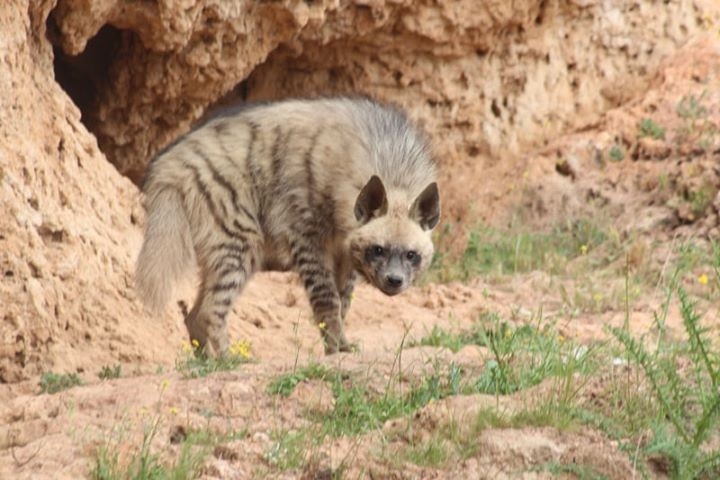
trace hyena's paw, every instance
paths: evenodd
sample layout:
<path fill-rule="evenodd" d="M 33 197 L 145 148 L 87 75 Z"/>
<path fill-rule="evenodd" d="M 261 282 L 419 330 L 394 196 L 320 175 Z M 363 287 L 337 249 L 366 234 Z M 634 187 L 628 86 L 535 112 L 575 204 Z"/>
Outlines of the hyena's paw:
<path fill-rule="evenodd" d="M 348 343 L 342 347 L 340 351 L 343 352 L 357 353 L 360 351 L 360 347 L 358 343 L 356 342 L 351 342 L 353 343 Z"/>
<path fill-rule="evenodd" d="M 340 345 L 328 345 L 326 342 L 325 347 L 325 355 L 332 355 L 338 353 L 354 353 L 360 351 L 359 347 L 358 347 L 357 343 L 347 343 Z"/>
<path fill-rule="evenodd" d="M 351 352 L 356 351 L 356 345 L 349 343 L 344 334 L 334 335 L 330 334 L 325 330 L 321 329 L 325 348 L 325 354 L 329 355 L 341 352 Z"/>

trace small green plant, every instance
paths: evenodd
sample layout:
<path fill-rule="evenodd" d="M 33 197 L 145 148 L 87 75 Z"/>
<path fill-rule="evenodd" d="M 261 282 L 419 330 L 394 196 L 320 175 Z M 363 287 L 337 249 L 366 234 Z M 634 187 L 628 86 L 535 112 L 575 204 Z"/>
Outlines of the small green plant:
<path fill-rule="evenodd" d="M 624 153 L 622 149 L 619 145 L 615 144 L 610 148 L 609 153 L 609 159 L 615 162 L 619 162 L 623 160 L 624 158 Z"/>
<path fill-rule="evenodd" d="M 712 203 L 714 196 L 714 189 L 711 185 L 707 184 L 699 188 L 688 192 L 687 195 L 687 200 L 693 213 L 698 217 L 701 217 Z"/>
<path fill-rule="evenodd" d="M 296 385 L 305 379 L 316 378 L 329 382 L 335 400 L 331 412 L 313 413 L 309 414 L 322 425 L 323 435 L 335 436 L 359 434 L 382 425 L 386 420 L 407 414 L 432 401 L 461 393 L 462 370 L 452 363 L 445 374 L 437 373 L 426 377 L 410 388 L 406 394 L 392 390 L 382 393 L 378 393 L 364 385 L 353 382 L 349 374 L 339 371 L 329 371 L 323 367 L 313 365 L 298 370 L 292 374 L 282 376 L 270 383 L 268 392 L 288 397 Z"/>
<path fill-rule="evenodd" d="M 211 356 L 199 349 L 199 344 L 194 340 L 192 345 L 183 345 L 183 352 L 176 362 L 176 370 L 182 373 L 186 378 L 194 378 L 203 377 L 215 372 L 233 370 L 243 364 L 251 361 L 250 348 L 249 342 L 245 341 L 239 341 L 232 344 L 227 354 L 218 358 Z"/>
<path fill-rule="evenodd" d="M 589 480 L 606 480 L 608 477 L 597 472 L 590 467 L 589 467 L 574 463 L 566 464 L 555 462 L 550 462 L 532 470 L 542 472 L 547 472 L 556 477 L 562 475 L 564 479 L 564 474 L 570 474 L 574 478 Z"/>
<path fill-rule="evenodd" d="M 673 478 L 716 478 L 720 473 L 720 449 L 710 447 L 708 443 L 720 426 L 720 357 L 712 342 L 708 329 L 701 326 L 695 303 L 691 301 L 682 287 L 677 287 L 677 294 L 687 340 L 686 344 L 671 344 L 660 338 L 651 351 L 643 341 L 632 338 L 626 329 L 611 328 L 611 332 L 625 349 L 629 359 L 638 364 L 647 379 L 652 395 L 652 404 L 645 404 L 644 409 L 656 412 L 655 416 L 647 420 L 654 435 L 646 448 L 646 454 L 660 454 L 669 460 Z M 688 368 L 679 367 L 689 362 Z"/>
<path fill-rule="evenodd" d="M 110 440 L 97 451 L 91 476 L 92 480 L 142 480 L 163 479 L 190 480 L 200 477 L 204 460 L 211 451 L 213 446 L 223 441 L 216 436 L 206 431 L 198 430 L 187 433 L 182 442 L 178 457 L 172 464 L 165 463 L 161 460 L 160 455 L 151 451 L 151 445 L 157 435 L 161 421 L 161 416 L 157 415 L 144 429 L 142 442 L 138 448 L 131 452 L 129 460 L 123 461 L 120 455 L 118 445 Z"/>
<path fill-rule="evenodd" d="M 387 420 L 408 414 L 432 401 L 451 395 L 460 393 L 459 383 L 461 372 L 457 366 L 451 365 L 447 376 L 435 375 L 429 376 L 409 391 L 407 396 L 395 391 L 389 391 L 379 394 L 362 385 L 351 385 L 336 378 L 331 386 L 335 400 L 334 406 L 331 412 L 323 414 L 321 420 L 324 432 L 333 437 L 345 435 L 356 435 L 379 427 Z"/>
<path fill-rule="evenodd" d="M 715 148 L 717 144 L 718 133 L 718 129 L 715 123 L 710 119 L 708 109 L 702 103 L 709 92 L 703 91 L 699 97 L 692 94 L 684 96 L 678 103 L 676 107 L 676 112 L 680 118 L 684 119 L 684 125 L 677 129 L 676 139 L 681 143 L 687 141 L 691 141 L 702 150 L 707 152 Z"/>
<path fill-rule="evenodd" d="M 120 378 L 121 374 L 121 364 L 117 364 L 113 366 L 103 366 L 98 374 L 98 378 L 102 380 L 113 379 Z"/>
<path fill-rule="evenodd" d="M 268 393 L 288 397 L 299 383 L 314 379 L 325 380 L 329 378 L 332 372 L 320 364 L 313 363 L 303 368 L 297 369 L 291 373 L 277 377 L 268 385 Z"/>
<path fill-rule="evenodd" d="M 321 436 L 313 435 L 310 429 L 301 429 L 303 430 L 283 431 L 272 432 L 271 437 L 273 442 L 269 450 L 265 453 L 264 458 L 268 464 L 282 471 L 293 469 L 299 469 L 305 464 L 306 458 L 306 452 L 318 446 Z"/>
<path fill-rule="evenodd" d="M 707 93 L 708 92 L 704 91 L 699 98 L 692 94 L 683 96 L 676 106 L 676 112 L 680 118 L 692 121 L 707 117 L 708 113 L 707 108 L 701 104 Z"/>
<path fill-rule="evenodd" d="M 437 436 L 433 436 L 428 440 L 418 445 L 414 445 L 407 450 L 404 456 L 411 462 L 417 465 L 429 467 L 442 467 L 448 460 L 451 455 L 449 448 L 448 442 L 441 437 Z"/>
<path fill-rule="evenodd" d="M 51 372 L 47 372 L 42 375 L 39 384 L 42 393 L 48 393 L 52 394 L 77 386 L 82 385 L 82 382 L 76 373 L 64 374 L 59 374 Z"/>
<path fill-rule="evenodd" d="M 455 417 L 442 422 L 436 426 L 429 436 L 424 436 L 417 440 L 412 438 L 408 439 L 408 445 L 403 446 L 389 458 L 390 462 L 398 467 L 402 467 L 402 462 L 408 461 L 417 465 L 438 468 L 443 468 L 451 464 L 477 455 L 479 446 L 477 440 L 483 430 L 490 428 L 521 428 L 527 426 L 558 426 L 556 422 L 543 422 L 548 418 L 542 410 L 548 407 L 540 401 L 538 408 L 534 407 L 514 413 L 502 413 L 497 408 L 488 407 L 480 409 L 474 418 L 469 418 L 460 423 Z M 571 422 L 572 418 L 570 413 L 565 412 L 561 414 Z"/>
<path fill-rule="evenodd" d="M 446 347 L 455 352 L 465 345 L 477 345 L 486 347 L 492 356 L 472 386 L 463 388 L 464 393 L 486 393 L 505 395 L 536 385 L 545 379 L 554 376 L 570 378 L 576 373 L 588 374 L 596 367 L 591 348 L 576 345 L 558 334 L 552 326 L 541 328 L 527 324 L 515 329 L 497 315 L 491 313 L 485 315 L 467 331 L 459 333 L 450 333 L 434 325 L 429 335 L 416 342 L 410 342 L 409 346 L 425 345 Z"/>
<path fill-rule="evenodd" d="M 639 131 L 639 137 L 650 137 L 657 140 L 664 139 L 665 137 L 665 129 L 653 120 L 646 117 L 641 120 L 638 127 Z"/>
<path fill-rule="evenodd" d="M 465 345 L 473 343 L 472 341 L 468 341 L 465 334 L 457 334 L 449 332 L 434 324 L 431 331 L 424 337 L 419 340 L 408 342 L 408 347 L 424 346 L 441 347 L 447 348 L 456 353 Z"/>
<path fill-rule="evenodd" d="M 161 417 L 158 414 L 149 426 L 144 427 L 143 438 L 139 448 L 133 455 L 129 465 L 122 465 L 118 448 L 109 442 L 98 449 L 94 468 L 91 474 L 92 480 L 149 479 L 162 478 L 165 472 L 157 454 L 151 453 L 150 448 L 152 441 L 157 433 Z"/>
<path fill-rule="evenodd" d="M 548 326 L 541 329 L 527 324 L 515 329 L 495 316 L 494 329 L 479 330 L 481 343 L 489 349 L 493 358 L 487 364 L 474 386 L 476 392 L 504 395 L 537 385 L 546 378 L 555 377 L 563 378 L 569 381 L 576 374 L 589 375 L 596 367 L 592 348 L 576 345 L 565 339 L 552 328 Z"/>
<path fill-rule="evenodd" d="M 142 441 L 130 443 L 127 437 L 128 429 L 123 425 L 119 428 L 114 427 L 104 442 L 97 450 L 91 476 L 92 480 L 145 480 L 166 479 L 189 480 L 198 478 L 202 472 L 204 460 L 214 447 L 225 441 L 245 436 L 247 432 L 243 431 L 223 435 L 219 435 L 208 430 L 187 428 L 171 435 L 171 442 L 180 444 L 180 450 L 173 462 L 165 457 L 153 446 L 161 430 L 164 418 L 162 411 L 162 397 L 169 385 L 169 380 L 165 379 L 160 384 L 157 413 L 147 417 L 147 409 L 141 409 L 143 421 L 142 428 Z M 178 410 L 174 407 L 170 407 L 169 412 L 175 416 Z"/>

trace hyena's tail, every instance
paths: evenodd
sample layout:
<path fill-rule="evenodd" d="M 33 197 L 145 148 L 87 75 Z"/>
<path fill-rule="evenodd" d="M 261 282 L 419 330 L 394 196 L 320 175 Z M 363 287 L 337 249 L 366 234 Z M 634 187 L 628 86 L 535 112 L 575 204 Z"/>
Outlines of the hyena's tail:
<path fill-rule="evenodd" d="M 146 198 L 145 204 L 147 213 L 144 241 L 137 260 L 135 278 L 137 292 L 145 305 L 154 313 L 159 313 L 168 302 L 175 284 L 185 272 L 195 264 L 195 257 L 190 227 L 180 194 L 175 189 L 165 187 L 150 193 Z"/>

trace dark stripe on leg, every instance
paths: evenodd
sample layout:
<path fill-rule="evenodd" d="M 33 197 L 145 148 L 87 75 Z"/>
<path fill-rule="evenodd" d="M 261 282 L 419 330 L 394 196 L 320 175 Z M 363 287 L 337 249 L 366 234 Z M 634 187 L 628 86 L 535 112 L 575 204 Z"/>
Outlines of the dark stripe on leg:
<path fill-rule="evenodd" d="M 317 299 L 309 299 L 314 311 L 315 310 L 319 311 L 336 310 L 338 307 L 338 303 L 333 299 L 328 299 L 321 298 Z"/>
<path fill-rule="evenodd" d="M 212 288 L 213 292 L 217 293 L 230 290 L 234 290 L 240 287 L 240 283 L 236 281 L 228 281 L 230 282 L 219 283 L 215 284 Z"/>

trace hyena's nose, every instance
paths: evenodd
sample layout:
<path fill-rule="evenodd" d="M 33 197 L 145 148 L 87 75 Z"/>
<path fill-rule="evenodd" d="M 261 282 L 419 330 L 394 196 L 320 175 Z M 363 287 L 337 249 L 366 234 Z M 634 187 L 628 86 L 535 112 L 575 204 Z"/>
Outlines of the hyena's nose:
<path fill-rule="evenodd" d="M 394 287 L 398 287 L 402 285 L 403 281 L 403 280 L 402 276 L 390 274 L 386 276 L 386 281 L 389 286 Z"/>

